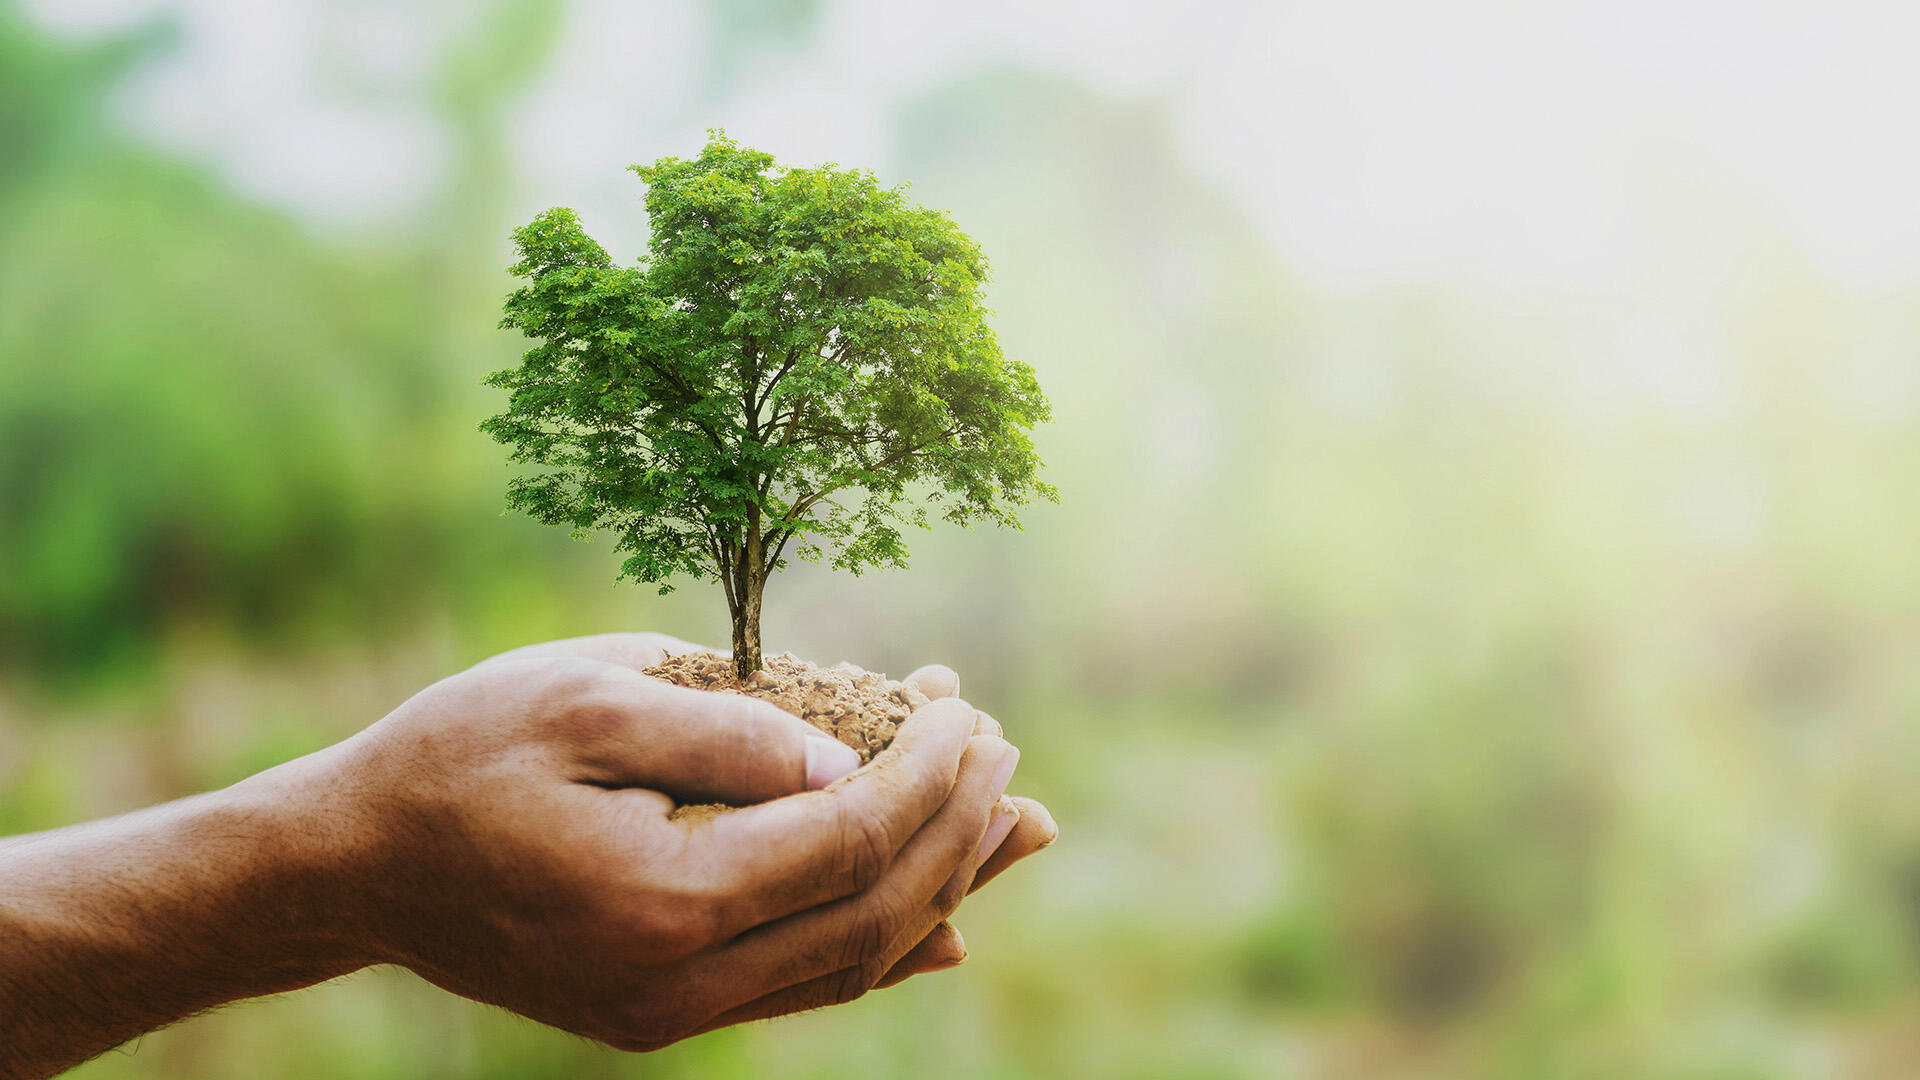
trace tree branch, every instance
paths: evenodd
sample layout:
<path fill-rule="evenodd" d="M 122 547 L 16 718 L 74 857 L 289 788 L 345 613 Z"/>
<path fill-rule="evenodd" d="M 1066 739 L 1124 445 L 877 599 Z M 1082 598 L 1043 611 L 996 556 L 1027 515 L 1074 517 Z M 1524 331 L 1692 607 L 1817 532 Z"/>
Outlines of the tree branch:
<path fill-rule="evenodd" d="M 791 444 L 800 419 L 813 395 L 803 395 L 784 419 L 787 425 L 787 431 L 778 445 L 785 446 Z M 773 389 L 798 361 L 798 351 L 790 350 L 788 359 L 766 389 L 770 395 Z M 843 336 L 839 347 L 823 359 L 830 363 L 838 363 L 852 343 Z M 769 430 L 778 428 L 784 420 L 777 412 Z"/>
<path fill-rule="evenodd" d="M 655 361 L 641 350 L 634 350 L 633 355 L 681 391 L 685 405 L 696 406 L 701 400 L 701 395 L 676 373 Z M 725 454 L 728 448 L 724 439 L 708 424 L 699 418 L 690 415 L 689 419 L 712 440 L 716 448 Z"/>
<path fill-rule="evenodd" d="M 782 437 L 779 446 L 784 447 L 795 444 L 797 432 L 807 429 L 800 428 L 800 422 L 804 415 L 807 407 L 813 400 L 813 394 L 805 394 L 797 401 L 788 416 L 786 431 Z M 853 432 L 844 432 L 850 436 Z"/>
<path fill-rule="evenodd" d="M 800 516 L 827 495 L 851 486 L 844 483 L 827 487 L 803 497 L 794 503 L 773 527 L 777 530 L 790 530 L 798 524 Z M 960 430 L 960 425 L 956 424 L 937 435 L 915 444 L 908 446 L 881 460 L 867 466 L 869 470 L 884 468 L 902 461 L 916 453 L 949 439 Z"/>
<path fill-rule="evenodd" d="M 809 427 L 796 427 L 797 431 L 803 434 L 791 438 L 789 442 L 783 442 L 782 445 L 798 445 L 813 442 L 822 442 L 837 438 L 851 438 L 858 436 L 857 445 L 880 441 L 880 436 L 870 433 L 864 428 L 858 430 Z"/>
<path fill-rule="evenodd" d="M 789 540 L 795 535 L 796 528 L 788 528 L 769 534 L 770 537 L 778 534 L 779 538 L 765 564 L 765 573 L 770 574 L 778 563 L 780 556 Z"/>
<path fill-rule="evenodd" d="M 704 524 L 702 526 L 708 537 L 709 552 L 715 560 L 729 605 L 730 611 L 738 611 L 739 607 L 731 575 L 731 565 L 725 548 L 711 527 Z"/>
<path fill-rule="evenodd" d="M 781 380 L 791 371 L 798 359 L 798 347 L 789 348 L 786 359 L 767 384 L 765 388 L 766 395 L 770 396 Z"/>

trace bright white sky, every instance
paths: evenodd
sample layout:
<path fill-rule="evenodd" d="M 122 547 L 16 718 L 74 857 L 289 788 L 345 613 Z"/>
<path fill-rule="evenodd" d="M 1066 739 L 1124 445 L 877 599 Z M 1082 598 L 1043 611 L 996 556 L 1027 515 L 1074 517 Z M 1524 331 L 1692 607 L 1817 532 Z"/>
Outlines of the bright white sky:
<path fill-rule="evenodd" d="M 702 99 L 707 21 L 696 4 L 585 0 L 574 7 L 553 70 L 516 110 L 514 141 L 538 201 L 577 204 L 618 251 L 638 244 L 628 161 L 695 145 L 711 122 L 788 160 L 887 165 L 890 110 L 919 91 L 994 65 L 1068 75 L 1114 97 L 1166 101 L 1188 163 L 1242 203 L 1288 269 L 1335 290 L 1425 282 L 1501 304 L 1571 306 L 1614 335 L 1601 367 L 1641 366 L 1660 392 L 1681 400 L 1713 396 L 1713 319 L 1757 244 L 1797 251 L 1838 291 L 1863 298 L 1920 283 L 1920 150 L 1913 135 L 1920 96 L 1920 4 L 1638 0 L 1262 3 L 979 0 L 964 5 L 876 0 L 829 0 L 825 25 L 802 48 L 761 64 L 729 100 Z M 403 214 L 431 191 L 447 145 L 424 101 L 423 75 L 459 23 L 462 5 L 204 0 L 30 0 L 29 11 L 55 32 L 86 38 L 169 11 L 184 21 L 182 47 L 120 96 L 124 118 L 141 135 L 209 161 L 242 189 L 328 224 L 377 223 Z"/>

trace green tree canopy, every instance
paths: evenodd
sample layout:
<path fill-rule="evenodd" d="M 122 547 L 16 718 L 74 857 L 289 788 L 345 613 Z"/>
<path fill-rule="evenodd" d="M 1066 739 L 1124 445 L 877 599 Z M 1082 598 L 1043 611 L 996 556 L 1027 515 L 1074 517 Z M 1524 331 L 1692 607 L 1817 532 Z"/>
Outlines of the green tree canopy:
<path fill-rule="evenodd" d="M 510 272 L 528 281 L 508 297 L 503 324 L 537 340 L 519 366 L 490 375 L 487 384 L 510 391 L 508 410 L 481 425 L 532 470 L 511 480 L 508 502 L 544 522 L 616 534 L 624 576 L 670 589 L 676 575 L 720 580 L 733 617 L 736 666 L 742 677 L 760 666 L 759 623 L 763 584 L 792 554 L 852 571 L 905 565 L 901 525 L 927 526 L 927 508 L 910 498 L 910 487 L 949 521 L 1019 526 L 1013 510 L 1036 496 L 1053 499 L 1028 433 L 1050 413 L 1030 365 L 1004 357 L 980 294 L 990 269 L 978 246 L 944 213 L 920 207 L 864 170 L 777 167 L 773 158 L 715 132 L 697 159 L 665 158 L 632 168 L 648 186 L 649 254 L 633 266 L 617 266 L 568 208 L 548 209 L 514 234 L 520 258 Z"/>

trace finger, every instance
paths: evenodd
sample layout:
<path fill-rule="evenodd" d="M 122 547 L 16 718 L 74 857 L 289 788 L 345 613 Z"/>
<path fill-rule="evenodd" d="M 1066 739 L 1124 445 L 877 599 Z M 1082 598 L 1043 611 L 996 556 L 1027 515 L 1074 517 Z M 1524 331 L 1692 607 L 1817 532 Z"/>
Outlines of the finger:
<path fill-rule="evenodd" d="M 975 856 L 959 865 L 935 895 L 934 902 L 903 930 L 885 952 L 885 962 L 890 967 L 913 950 L 956 910 L 962 898 L 970 892 L 975 874 L 986 858 L 999 848 L 1018 821 L 1019 809 L 1007 795 L 1001 794 L 996 801 L 988 825 L 977 846 Z"/>
<path fill-rule="evenodd" d="M 921 667 L 906 677 L 903 682 L 918 689 L 931 700 L 958 696 L 959 676 L 953 669 L 941 664 L 932 664 Z"/>
<path fill-rule="evenodd" d="M 621 632 L 561 639 L 522 647 L 493 657 L 487 662 L 534 657 L 572 657 L 596 660 L 638 670 L 657 665 L 669 657 L 698 652 L 712 652 L 709 648 L 664 634 L 648 632 Z"/>
<path fill-rule="evenodd" d="M 860 764 L 856 752 L 774 705 L 748 696 L 677 687 L 610 665 L 589 689 L 579 692 L 558 719 L 574 751 L 579 780 L 607 787 L 643 787 L 667 793 L 684 802 L 718 802 L 746 805 L 821 788 L 853 771 Z"/>
<path fill-rule="evenodd" d="M 854 965 L 771 992 L 743 1005 L 725 1011 L 702 1027 L 702 1032 L 753 1020 L 772 1018 L 849 1002 L 862 996 L 869 990 L 895 984 L 919 972 L 906 960 L 927 940 L 936 936 L 941 926 L 951 926 L 945 920 L 959 901 L 957 892 L 952 903 L 935 902 L 923 910 L 907 934 L 913 945 L 883 952 L 874 960 Z"/>
<path fill-rule="evenodd" d="M 822 994 L 859 996 L 858 983 L 875 971 L 885 972 L 870 987 L 876 989 L 896 984 L 915 974 L 956 965 L 965 959 L 964 943 L 948 920 L 969 890 L 982 856 L 998 848 L 1018 819 L 1018 811 L 1006 795 L 1000 795 L 988 826 L 977 845 L 976 857 L 958 867 L 928 905 L 913 919 L 876 961 L 848 968 L 769 995 L 756 1005 L 775 1017 L 794 1010 L 794 1002 L 813 1000 Z"/>
<path fill-rule="evenodd" d="M 1012 865 L 1053 843 L 1058 838 L 1058 827 L 1048 809 L 1036 800 L 1014 796 L 1012 800 L 1019 809 L 1018 821 L 1002 843 L 990 854 L 974 876 L 969 891 L 976 891 Z"/>
<path fill-rule="evenodd" d="M 727 909 L 720 913 L 728 935 L 862 891 L 881 878 L 912 838 L 950 800 L 971 733 L 974 710 L 962 700 L 945 698 L 922 707 L 900 725 L 894 742 L 865 767 L 824 791 L 771 802 L 717 818 L 706 824 L 713 878 L 751 884 L 728 891 Z"/>
<path fill-rule="evenodd" d="M 691 982 L 711 986 L 720 1023 L 731 1023 L 831 1004 L 865 992 L 959 903 L 965 887 L 949 888 L 958 870 L 971 871 L 980 861 L 979 850 L 1000 790 L 1018 756 L 1015 748 L 1001 740 L 981 736 L 968 741 L 951 794 L 938 812 L 901 850 L 886 871 L 868 890 L 755 928 L 722 947 L 704 954 L 690 973 Z"/>
<path fill-rule="evenodd" d="M 992 717 L 983 711 L 976 711 L 975 735 L 989 735 L 1004 738 L 1004 732 L 1000 724 Z"/>
<path fill-rule="evenodd" d="M 975 858 L 958 866 L 936 895 L 933 903 L 897 937 L 883 956 L 889 975 L 899 970 L 909 957 L 927 945 L 928 940 L 940 935 L 942 926 L 950 927 L 945 921 L 957 908 L 962 897 L 970 893 L 974 876 L 984 860 L 1000 847 L 1018 821 L 1020 812 L 1011 798 L 1002 793 L 997 800 L 987 828 L 979 842 Z M 916 972 L 908 970 L 892 981 L 896 982 Z M 890 984 L 885 975 L 875 988 Z"/>
<path fill-rule="evenodd" d="M 964 962 L 968 955 L 963 937 L 950 922 L 942 921 L 921 941 L 903 957 L 875 985 L 874 989 L 884 989 L 915 975 L 951 968 Z"/>

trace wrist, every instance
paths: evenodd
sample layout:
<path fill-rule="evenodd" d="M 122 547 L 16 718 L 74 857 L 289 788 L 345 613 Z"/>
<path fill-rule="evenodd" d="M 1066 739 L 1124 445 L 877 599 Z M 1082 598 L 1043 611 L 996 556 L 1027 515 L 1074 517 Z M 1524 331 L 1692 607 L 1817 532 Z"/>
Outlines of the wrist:
<path fill-rule="evenodd" d="M 339 833 L 315 818 L 322 799 L 312 769 L 284 767 L 236 786 L 114 818 L 11 840 L 0 846 L 0 1047 L 0 1077 L 46 1076 L 141 1033 L 229 1001 L 304 987 L 355 970 L 368 962 L 327 900 L 338 879 Z"/>
<path fill-rule="evenodd" d="M 344 746 L 334 746 L 263 772 L 214 794 L 206 827 L 231 828 L 246 839 L 250 880 L 244 905 L 263 917 L 256 923 L 262 950 L 291 975 L 311 970 L 313 983 L 387 960 L 371 930 L 375 903 L 368 886 L 375 877 L 379 836 L 356 789 Z"/>

